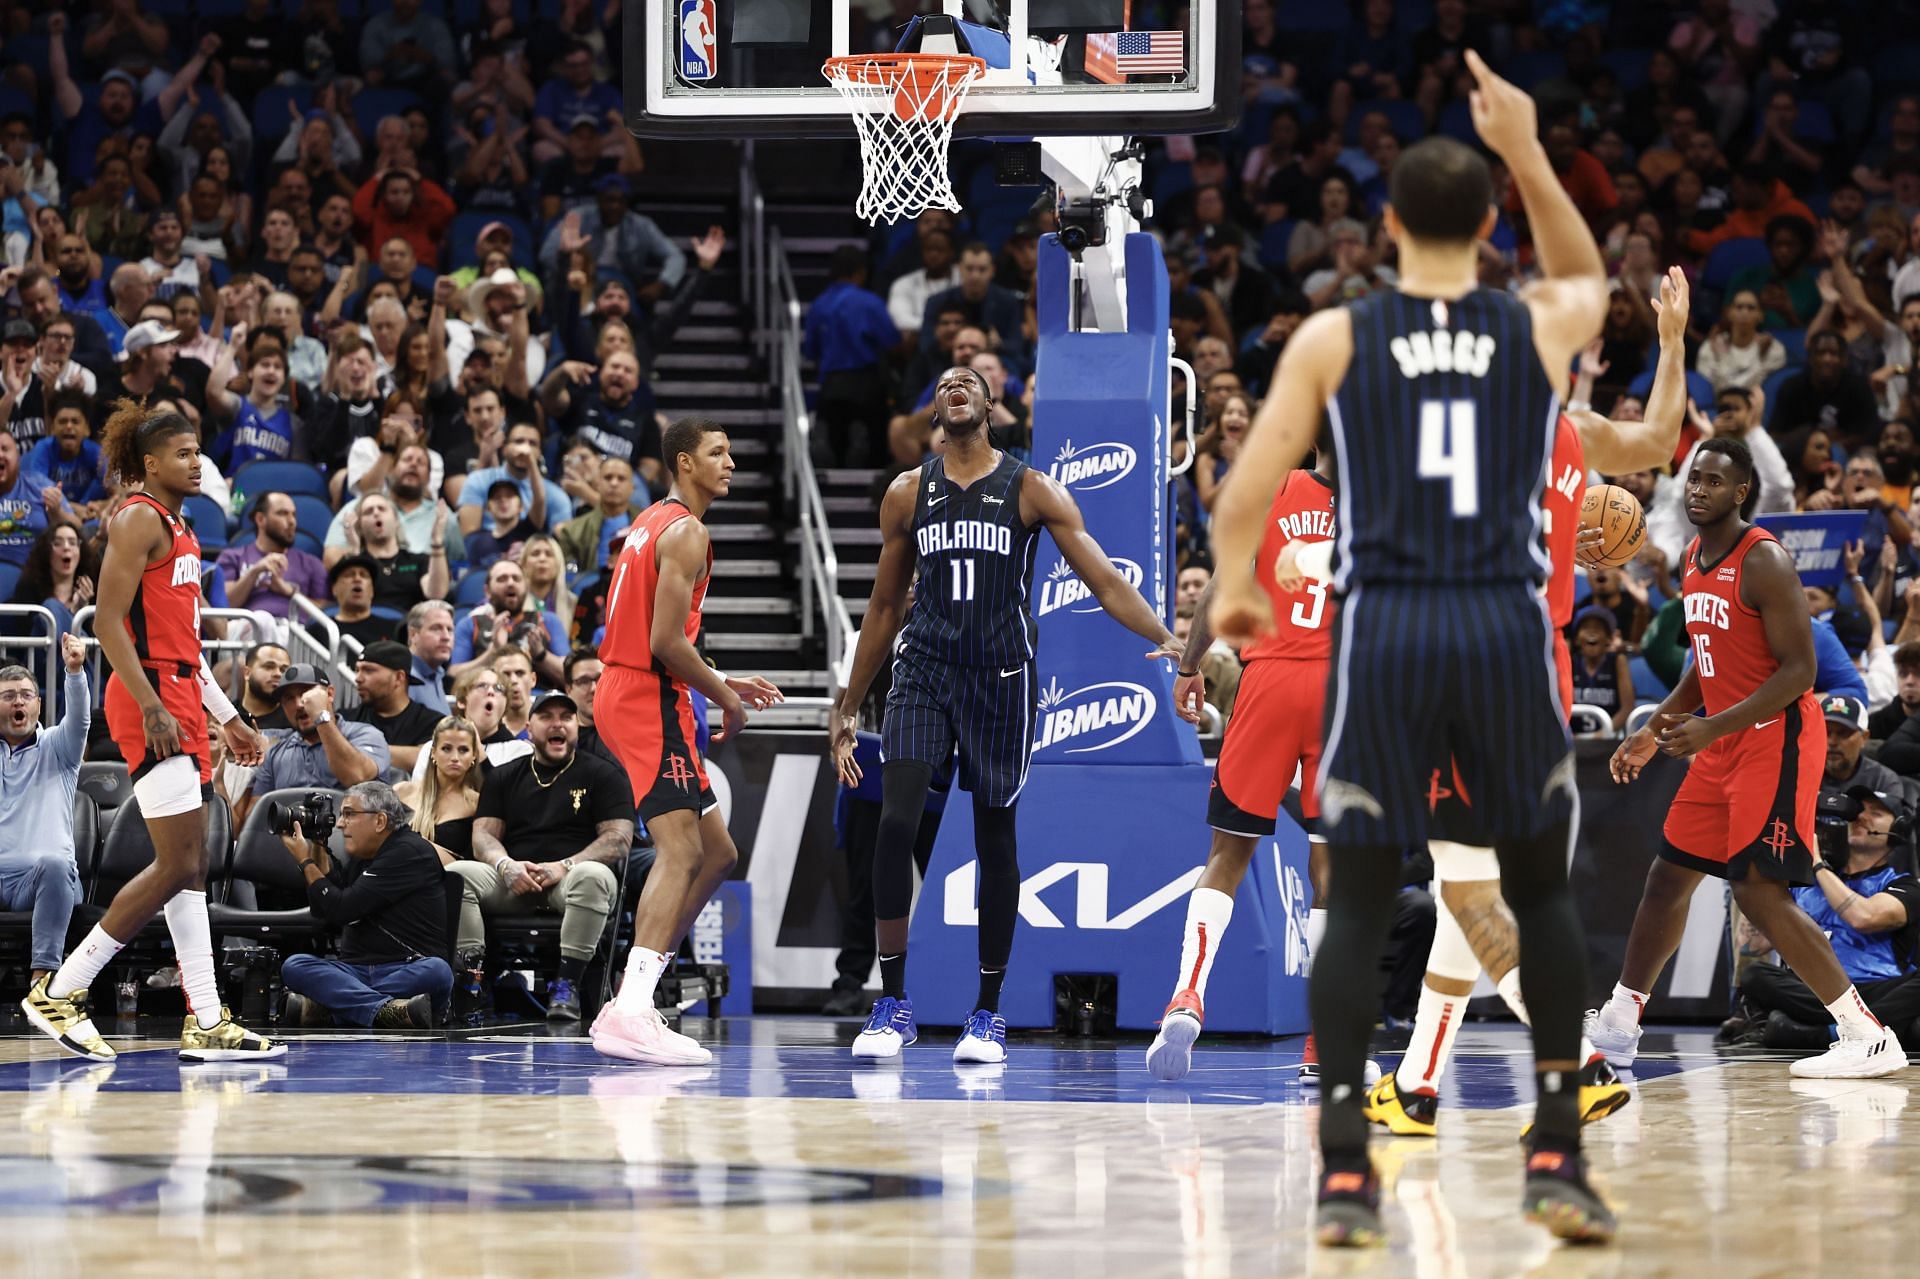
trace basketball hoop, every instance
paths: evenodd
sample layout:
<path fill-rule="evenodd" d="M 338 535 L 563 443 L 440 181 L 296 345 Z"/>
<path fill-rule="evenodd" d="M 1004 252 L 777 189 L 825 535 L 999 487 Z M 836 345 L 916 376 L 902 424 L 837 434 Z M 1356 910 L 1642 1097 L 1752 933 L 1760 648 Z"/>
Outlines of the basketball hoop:
<path fill-rule="evenodd" d="M 872 224 L 914 217 L 930 206 L 958 212 L 962 208 L 950 184 L 947 162 L 954 122 L 969 89 L 985 74 L 986 64 L 982 58 L 961 55 L 892 53 L 833 57 L 826 61 L 822 71 L 847 103 L 860 136 L 864 183 L 855 211 Z"/>

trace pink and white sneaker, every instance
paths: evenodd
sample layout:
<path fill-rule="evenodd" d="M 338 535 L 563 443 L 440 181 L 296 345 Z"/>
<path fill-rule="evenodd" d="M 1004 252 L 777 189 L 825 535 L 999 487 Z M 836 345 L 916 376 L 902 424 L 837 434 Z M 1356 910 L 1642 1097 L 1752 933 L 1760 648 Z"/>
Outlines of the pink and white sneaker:
<path fill-rule="evenodd" d="M 713 1059 L 710 1051 L 692 1039 L 669 1028 L 658 1009 L 650 1007 L 638 1014 L 622 1013 L 612 1001 L 602 1008 L 591 1028 L 590 1036 L 594 1049 L 604 1055 L 649 1064 L 668 1066 L 695 1066 L 708 1064 Z"/>

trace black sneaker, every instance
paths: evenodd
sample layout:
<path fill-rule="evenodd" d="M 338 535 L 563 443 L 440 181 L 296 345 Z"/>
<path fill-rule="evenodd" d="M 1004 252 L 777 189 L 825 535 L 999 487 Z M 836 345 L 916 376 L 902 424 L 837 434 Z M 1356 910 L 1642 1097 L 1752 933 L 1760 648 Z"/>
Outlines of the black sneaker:
<path fill-rule="evenodd" d="M 834 988 L 821 1008 L 822 1015 L 830 1017 L 842 1017 L 865 1016 L 871 1004 L 864 990 Z"/>
<path fill-rule="evenodd" d="M 334 1023 L 328 1010 L 313 1000 L 294 992 L 288 992 L 281 1020 L 282 1026 L 308 1028 L 329 1026 Z"/>
<path fill-rule="evenodd" d="M 1763 1029 L 1762 1042 L 1766 1048 L 1824 1051 L 1831 1046 L 1834 1038 L 1826 1026 L 1816 1027 L 1797 1022 L 1785 1013 L 1775 1010 L 1768 1014 Z"/>
<path fill-rule="evenodd" d="M 1379 1213 L 1379 1180 L 1370 1167 L 1366 1171 L 1331 1169 L 1322 1173 L 1318 1193 L 1315 1218 L 1315 1236 L 1318 1243 L 1330 1247 L 1375 1247 L 1385 1243 L 1385 1235 Z"/>
<path fill-rule="evenodd" d="M 1578 1153 L 1537 1149 L 1528 1158 L 1522 1205 L 1528 1220 L 1545 1226 L 1555 1237 L 1575 1243 L 1603 1244 L 1611 1241 L 1619 1225 L 1611 1209 L 1587 1183 L 1584 1160 Z"/>
<path fill-rule="evenodd" d="M 581 1021 L 581 1011 L 574 985 L 569 979 L 559 978 L 547 983 L 545 990 L 546 1020 L 577 1022 Z"/>

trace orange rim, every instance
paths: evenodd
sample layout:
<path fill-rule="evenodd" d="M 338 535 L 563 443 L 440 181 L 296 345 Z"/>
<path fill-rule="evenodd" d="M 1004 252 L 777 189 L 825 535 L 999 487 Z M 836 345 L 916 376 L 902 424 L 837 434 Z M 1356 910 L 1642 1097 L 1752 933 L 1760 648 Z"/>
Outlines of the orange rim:
<path fill-rule="evenodd" d="M 846 55 L 829 58 L 823 65 L 823 73 L 829 80 L 901 91 L 910 85 L 915 96 L 923 104 L 927 103 L 926 94 L 944 84 L 950 87 L 968 85 L 986 70 L 984 59 L 968 55 L 894 53 Z"/>

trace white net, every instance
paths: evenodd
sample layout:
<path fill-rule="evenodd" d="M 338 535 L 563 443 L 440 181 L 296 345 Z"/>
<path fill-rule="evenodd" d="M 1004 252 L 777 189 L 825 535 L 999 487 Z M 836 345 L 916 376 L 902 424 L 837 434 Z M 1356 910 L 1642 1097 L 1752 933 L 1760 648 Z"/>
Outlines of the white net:
<path fill-rule="evenodd" d="M 966 56 L 878 54 L 829 59 L 822 71 L 846 100 L 861 139 L 863 186 L 855 207 L 858 215 L 873 224 L 911 218 L 932 206 L 958 212 L 962 208 L 951 186 L 947 162 L 954 122 L 969 89 L 985 72 L 984 60 Z"/>

